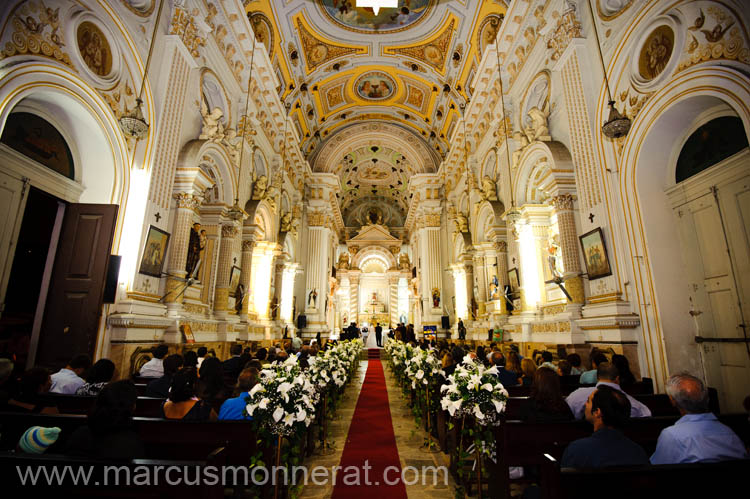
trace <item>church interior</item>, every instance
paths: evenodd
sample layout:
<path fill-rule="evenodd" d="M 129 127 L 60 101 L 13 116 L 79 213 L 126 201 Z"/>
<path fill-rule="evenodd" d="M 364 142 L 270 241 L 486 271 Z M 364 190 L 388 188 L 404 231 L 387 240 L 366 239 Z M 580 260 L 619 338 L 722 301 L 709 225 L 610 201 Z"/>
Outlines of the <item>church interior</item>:
<path fill-rule="evenodd" d="M 373 349 L 375 327 L 398 342 L 404 324 L 417 344 L 517 353 L 532 360 L 549 351 L 555 364 L 574 355 L 588 371 L 596 354 L 625 357 L 635 378 L 665 398 L 671 375 L 688 372 L 708 386 L 723 414 L 750 410 L 750 35 L 750 10 L 744 0 L 7 0 L 0 7 L 0 207 L 0 356 L 12 358 L 16 374 L 40 366 L 56 372 L 80 354 L 112 361 L 116 379 L 136 379 L 159 345 L 180 356 L 203 347 L 221 361 L 234 357 L 237 344 L 250 353 L 292 345 L 344 345 L 355 329 Z M 414 423 L 394 371 L 353 366 L 351 393 L 372 376 L 383 378 L 382 418 L 393 418 L 402 464 L 434 454 L 406 458 L 396 421 Z M 332 423 L 342 442 L 354 431 L 367 382 L 341 405 L 355 413 Z M 405 488 L 401 497 L 454 497 L 453 490 Z M 345 492 L 305 487 L 300 497 L 352 497 Z M 361 356 L 370 363 L 396 355 L 382 351 Z"/>

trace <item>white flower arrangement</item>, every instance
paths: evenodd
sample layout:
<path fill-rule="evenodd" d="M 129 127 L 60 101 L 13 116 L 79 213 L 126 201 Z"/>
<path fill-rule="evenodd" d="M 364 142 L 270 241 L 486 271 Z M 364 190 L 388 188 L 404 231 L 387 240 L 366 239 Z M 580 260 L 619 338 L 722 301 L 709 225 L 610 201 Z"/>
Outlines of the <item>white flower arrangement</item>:
<path fill-rule="evenodd" d="M 498 380 L 496 367 L 488 368 L 466 356 L 447 379 L 448 383 L 441 387 L 442 398 L 441 403 L 442 409 L 448 411 L 451 417 L 459 417 L 463 415 L 472 415 L 480 425 L 494 425 L 499 424 L 500 420 L 499 416 L 504 413 L 508 396 L 508 392 Z"/>
<path fill-rule="evenodd" d="M 317 399 L 317 393 L 309 378 L 300 368 L 296 356 L 291 356 L 282 363 L 275 363 L 269 368 L 261 370 L 259 382 L 250 391 L 246 400 L 245 412 L 259 421 L 273 433 L 279 435 L 290 435 L 300 428 L 309 426 L 313 421 L 315 414 L 315 403 Z"/>
<path fill-rule="evenodd" d="M 309 357 L 310 365 L 307 372 L 312 384 L 318 392 L 322 392 L 331 387 L 331 382 L 337 387 L 343 386 L 350 378 L 352 369 L 356 363 L 363 345 L 361 339 L 357 339 L 340 343 L 328 350 L 319 353 L 317 357 Z"/>
<path fill-rule="evenodd" d="M 418 384 L 427 386 L 436 381 L 441 369 L 441 363 L 432 350 L 424 350 L 420 348 L 414 348 L 411 352 L 412 356 L 404 361 L 406 375 L 411 381 L 411 387 L 415 390 Z"/>

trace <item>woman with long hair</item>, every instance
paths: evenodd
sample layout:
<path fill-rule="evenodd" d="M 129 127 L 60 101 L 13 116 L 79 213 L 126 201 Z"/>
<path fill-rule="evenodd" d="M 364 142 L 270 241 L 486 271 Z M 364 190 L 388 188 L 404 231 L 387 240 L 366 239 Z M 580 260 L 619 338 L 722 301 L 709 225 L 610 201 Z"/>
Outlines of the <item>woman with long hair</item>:
<path fill-rule="evenodd" d="M 183 369 L 173 377 L 168 399 L 162 407 L 163 415 L 164 419 L 175 419 L 201 421 L 216 421 L 217 415 L 210 403 L 198 398 L 196 392 L 197 377 L 195 369 Z M 203 366 L 207 363 L 204 361 Z"/>
<path fill-rule="evenodd" d="M 534 375 L 537 369 L 536 363 L 530 357 L 525 357 L 521 362 L 521 380 L 523 386 L 532 386 L 534 379 Z"/>
<path fill-rule="evenodd" d="M 546 367 L 541 367 L 536 370 L 529 399 L 521 406 L 520 413 L 520 419 L 524 421 L 565 421 L 573 419 L 573 414 L 562 395 L 559 378 L 556 372 Z"/>

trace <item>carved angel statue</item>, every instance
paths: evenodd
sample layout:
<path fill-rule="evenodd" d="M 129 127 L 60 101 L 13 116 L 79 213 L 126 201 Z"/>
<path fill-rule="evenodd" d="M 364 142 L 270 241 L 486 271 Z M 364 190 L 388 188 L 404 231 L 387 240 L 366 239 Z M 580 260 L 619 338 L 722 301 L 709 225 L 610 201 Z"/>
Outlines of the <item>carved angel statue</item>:
<path fill-rule="evenodd" d="M 292 227 L 292 212 L 287 212 L 282 215 L 280 222 L 280 230 L 283 232 L 290 232 Z"/>
<path fill-rule="evenodd" d="M 295 238 L 298 234 L 299 226 L 300 222 L 300 218 L 298 216 L 294 216 L 292 220 L 291 225 L 291 229 L 290 231 Z"/>
<path fill-rule="evenodd" d="M 266 190 L 264 198 L 270 206 L 273 212 L 277 212 L 277 204 L 281 193 L 280 191 L 282 180 L 280 174 L 275 176 L 270 184 Z"/>
<path fill-rule="evenodd" d="M 549 133 L 548 120 L 550 113 L 550 108 L 549 101 L 547 101 L 541 110 L 535 106 L 529 109 L 527 113 L 531 123 L 530 126 L 525 129 L 525 133 L 530 142 L 537 141 L 547 141 L 551 140 Z"/>
<path fill-rule="evenodd" d="M 337 267 L 339 269 L 349 269 L 350 265 L 350 261 L 348 252 L 342 252 L 340 256 L 339 257 Z"/>
<path fill-rule="evenodd" d="M 226 129 L 222 138 L 221 142 L 227 149 L 233 161 L 237 165 L 239 165 L 241 147 L 242 145 L 242 141 L 238 139 L 238 135 L 236 129 Z"/>
<path fill-rule="evenodd" d="M 525 148 L 529 145 L 529 141 L 525 134 L 520 131 L 514 131 L 513 134 L 513 138 L 516 142 L 517 146 L 512 155 L 512 162 L 514 168 L 518 166 L 518 162 Z"/>
<path fill-rule="evenodd" d="M 460 232 L 468 232 L 468 220 L 466 216 L 462 213 L 459 210 L 456 214 L 456 224 L 459 231 Z"/>
<path fill-rule="evenodd" d="M 408 254 L 402 252 L 399 256 L 399 269 L 402 270 L 409 270 L 410 268 L 410 263 L 409 259 Z"/>
<path fill-rule="evenodd" d="M 482 198 L 491 201 L 497 201 L 498 199 L 496 189 L 496 182 L 492 178 L 488 176 L 484 176 L 482 180 Z"/>
<path fill-rule="evenodd" d="M 263 199 L 266 193 L 268 182 L 266 175 L 260 175 L 255 181 L 253 187 L 252 200 L 259 200 Z"/>
<path fill-rule="evenodd" d="M 203 120 L 203 124 L 201 132 L 199 136 L 199 140 L 210 140 L 219 142 L 225 137 L 224 126 L 220 119 L 223 117 L 223 111 L 217 107 L 209 112 L 208 108 L 205 102 L 201 99 L 201 113 Z"/>

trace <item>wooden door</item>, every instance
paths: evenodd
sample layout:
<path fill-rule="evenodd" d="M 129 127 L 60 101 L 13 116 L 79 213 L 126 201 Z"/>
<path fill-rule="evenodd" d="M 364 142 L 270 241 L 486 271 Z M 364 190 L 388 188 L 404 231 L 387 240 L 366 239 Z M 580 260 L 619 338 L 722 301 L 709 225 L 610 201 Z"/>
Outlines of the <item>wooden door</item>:
<path fill-rule="evenodd" d="M 81 353 L 94 354 L 98 325 L 102 307 L 102 300 L 108 262 L 111 249 L 118 207 L 117 205 L 71 204 L 66 209 L 41 329 L 35 364 L 55 368 L 62 366 L 75 355 Z"/>
<path fill-rule="evenodd" d="M 28 190 L 28 179 L 0 171 L 0 219 L 0 316 L 4 310 L 7 286 L 10 275 L 23 213 L 23 206 Z"/>
<path fill-rule="evenodd" d="M 745 282 L 750 268 L 750 248 L 748 236 L 750 232 L 750 176 L 747 169 L 738 175 L 728 175 L 727 165 L 719 165 L 718 170 L 706 172 L 691 185 L 691 179 L 684 181 L 685 203 L 674 208 L 680 234 L 683 257 L 685 261 L 692 307 L 691 313 L 695 319 L 698 339 L 707 384 L 718 389 L 722 412 L 742 410 L 742 401 L 750 391 L 750 353 L 743 329 L 744 319 L 749 313 L 750 283 Z"/>

